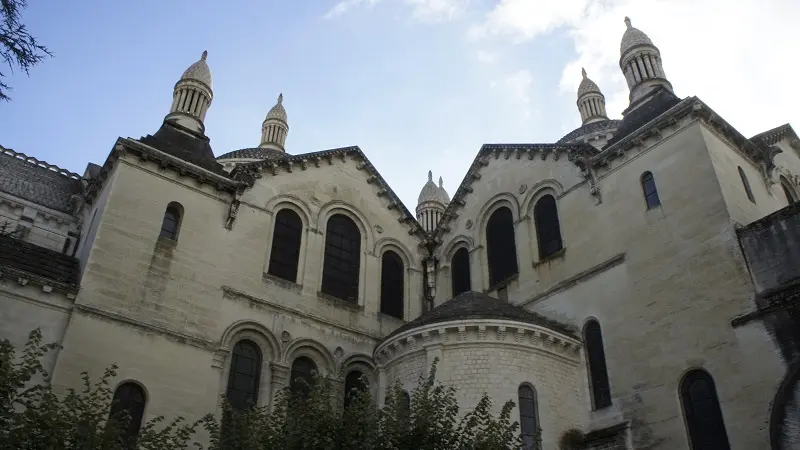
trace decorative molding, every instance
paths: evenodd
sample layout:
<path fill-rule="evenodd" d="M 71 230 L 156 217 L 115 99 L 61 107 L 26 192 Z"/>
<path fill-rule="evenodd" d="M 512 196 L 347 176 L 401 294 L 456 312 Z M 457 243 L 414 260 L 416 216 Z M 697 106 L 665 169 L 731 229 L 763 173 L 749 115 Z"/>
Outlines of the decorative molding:
<path fill-rule="evenodd" d="M 575 286 L 579 283 L 594 277 L 624 262 L 626 258 L 626 253 L 620 253 L 592 267 L 562 281 L 549 289 L 530 298 L 516 305 L 523 308 L 540 300 L 544 299 Z"/>

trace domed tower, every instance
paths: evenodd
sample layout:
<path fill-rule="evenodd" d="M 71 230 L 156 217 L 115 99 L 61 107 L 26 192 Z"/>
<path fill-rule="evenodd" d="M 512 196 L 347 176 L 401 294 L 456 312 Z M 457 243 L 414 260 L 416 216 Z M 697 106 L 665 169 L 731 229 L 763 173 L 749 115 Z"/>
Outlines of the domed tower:
<path fill-rule="evenodd" d="M 641 98 L 657 86 L 662 86 L 672 93 L 672 86 L 665 75 L 659 50 L 645 33 L 636 28 L 632 27 L 630 19 L 625 17 L 626 30 L 622 38 L 620 52 L 621 52 L 620 65 L 626 79 L 630 92 L 629 98 L 632 103 Z"/>
<path fill-rule="evenodd" d="M 587 77 L 586 69 L 582 69 L 582 74 L 583 78 L 579 86 L 577 94 L 577 105 L 581 115 L 582 125 L 586 125 L 592 123 L 608 119 L 606 112 L 604 97 L 596 83 Z"/>
<path fill-rule="evenodd" d="M 281 93 L 278 98 L 277 103 L 268 113 L 262 125 L 262 134 L 260 148 L 271 148 L 285 152 L 285 143 L 289 130 L 286 111 L 282 104 L 283 96 Z"/>
<path fill-rule="evenodd" d="M 204 51 L 200 60 L 188 67 L 174 87 L 173 102 L 169 113 L 164 119 L 203 134 L 205 129 L 203 122 L 207 111 L 213 99 L 212 76 L 206 60 L 209 52 Z"/>
<path fill-rule="evenodd" d="M 440 176 L 438 186 L 433 182 L 432 175 L 432 171 L 428 172 L 428 180 L 423 187 L 418 199 L 418 204 L 416 208 L 417 219 L 426 232 L 432 232 L 436 227 L 450 201 L 449 195 L 443 187 L 443 181 Z"/>

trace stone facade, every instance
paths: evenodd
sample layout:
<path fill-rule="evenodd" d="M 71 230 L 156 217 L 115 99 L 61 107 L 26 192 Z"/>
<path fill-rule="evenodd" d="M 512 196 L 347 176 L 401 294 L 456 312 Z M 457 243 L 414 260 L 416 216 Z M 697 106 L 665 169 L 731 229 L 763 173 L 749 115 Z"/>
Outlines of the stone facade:
<path fill-rule="evenodd" d="M 401 202 L 358 146 L 297 155 L 287 154 L 288 121 L 281 98 L 266 120 L 282 124 L 274 146 L 230 151 L 215 160 L 202 120 L 214 94 L 206 54 L 180 79 L 171 112 L 156 134 L 137 139 L 118 139 L 102 167 L 90 164 L 82 177 L 4 148 L 0 154 L 0 219 L 16 232 L 17 249 L 0 256 L 0 335 L 20 345 L 32 327 L 42 326 L 46 339 L 64 345 L 47 363 L 57 389 L 76 387 L 84 370 L 96 378 L 111 362 L 119 365 L 118 383 L 135 382 L 146 391 L 145 420 L 158 415 L 196 417 L 218 410 L 218 398 L 227 392 L 233 348 L 246 339 L 262 351 L 256 402 L 266 406 L 290 381 L 293 361 L 304 356 L 341 382 L 354 369 L 364 374 L 380 404 L 387 387 L 398 380 L 409 390 L 439 357 L 439 380 L 456 386 L 462 408 L 469 408 L 486 392 L 498 408 L 525 384 L 535 388 L 543 449 L 556 449 L 563 433 L 576 428 L 586 435 L 586 448 L 691 448 L 681 381 L 692 370 L 702 370 L 713 379 L 727 438 L 732 449 L 791 448 L 797 445 L 798 375 L 797 297 L 798 225 L 796 207 L 787 207 L 786 188 L 800 193 L 800 139 L 788 124 L 747 139 L 696 97 L 676 98 L 664 75 L 660 52 L 639 29 L 621 50 L 638 56 L 643 45 L 658 61 L 646 87 L 632 74 L 636 95 L 621 121 L 600 118 L 574 131 L 555 144 L 484 144 L 452 198 L 430 178 L 416 214 L 433 211 L 435 219 L 421 224 Z M 357 227 L 357 290 L 350 300 L 335 298 L 324 290 L 329 218 L 345 215 Z M 296 277 L 290 280 L 271 274 L 278 212 L 290 209 L 300 220 Z M 516 259 L 516 270 L 490 284 L 490 258 L 498 237 L 487 230 L 495 211 L 510 210 L 503 257 Z M 386 287 L 383 254 L 397 253 L 403 267 L 391 286 L 402 302 L 401 319 L 381 312 Z M 608 403 L 598 404 L 597 361 L 584 332 L 588 323 L 597 323 L 602 331 L 603 367 L 610 391 Z M 468 251 L 470 293 L 453 292 L 453 257 L 461 248 Z M 552 196 L 558 220 L 545 229 L 537 204 Z M 163 235 L 165 212 L 178 204 L 180 213 L 175 236 Z M 56 261 L 62 273 L 51 269 L 41 261 Z M 551 252 L 555 232 L 559 247 Z"/>

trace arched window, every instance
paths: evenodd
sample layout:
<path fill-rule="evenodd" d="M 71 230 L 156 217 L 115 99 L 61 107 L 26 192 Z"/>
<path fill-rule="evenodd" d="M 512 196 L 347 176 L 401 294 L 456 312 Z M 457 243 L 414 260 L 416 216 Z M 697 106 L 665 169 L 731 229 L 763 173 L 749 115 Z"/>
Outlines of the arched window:
<path fill-rule="evenodd" d="M 308 396 L 314 383 L 314 376 L 317 371 L 317 367 L 313 360 L 304 356 L 302 356 L 295 359 L 292 365 L 291 372 L 290 390 L 294 394 L 298 394 L 304 397 Z"/>
<path fill-rule="evenodd" d="M 469 253 L 467 249 L 463 247 L 456 251 L 451 261 L 452 295 L 455 296 L 463 292 L 471 291 L 471 281 L 470 268 Z"/>
<path fill-rule="evenodd" d="M 276 215 L 268 273 L 271 275 L 296 283 L 297 279 L 298 267 L 302 235 L 303 224 L 301 218 L 294 210 L 286 208 L 279 211 Z"/>
<path fill-rule="evenodd" d="M 563 246 L 560 229 L 560 226 L 555 198 L 548 194 L 540 198 L 537 202 L 534 208 L 534 219 L 537 235 L 540 259 L 544 259 L 556 253 L 561 250 Z"/>
<path fill-rule="evenodd" d="M 738 166 L 738 171 L 744 188 L 748 199 L 753 203 L 755 203 L 755 200 L 748 180 L 742 168 Z"/>
<path fill-rule="evenodd" d="M 644 173 L 641 177 L 641 183 L 646 204 L 648 209 L 650 209 L 660 205 L 661 203 L 659 198 L 655 181 L 652 173 L 648 171 Z"/>
<path fill-rule="evenodd" d="M 594 409 L 600 409 L 611 405 L 611 395 L 604 351 L 603 339 L 600 324 L 595 320 L 591 320 L 586 324 L 584 332 L 585 348 L 587 355 L 589 377 L 589 381 Z"/>
<path fill-rule="evenodd" d="M 234 409 L 243 410 L 255 405 L 257 401 L 262 359 L 261 351 L 257 345 L 251 341 L 247 340 L 240 340 L 234 347 L 232 354 L 227 391 L 227 397 Z"/>
<path fill-rule="evenodd" d="M 702 370 L 693 370 L 685 375 L 680 387 L 681 397 L 690 443 L 693 450 L 728 450 L 730 447 L 713 379 L 708 373 Z"/>
<path fill-rule="evenodd" d="M 400 257 L 396 252 L 389 250 L 384 253 L 382 257 L 381 280 L 381 312 L 399 319 L 403 319 L 404 313 L 404 270 L 403 263 Z"/>
<path fill-rule="evenodd" d="M 526 450 L 538 448 L 534 446 L 538 441 L 539 429 L 536 395 L 534 390 L 531 385 L 524 384 L 519 387 L 518 392 L 520 419 L 520 425 L 524 443 L 524 447 Z"/>
<path fill-rule="evenodd" d="M 788 203 L 792 204 L 798 201 L 797 195 L 789 182 L 783 175 L 780 178 L 781 185 L 785 195 Z"/>
<path fill-rule="evenodd" d="M 127 426 L 123 432 L 123 438 L 127 444 L 132 444 L 135 440 L 141 427 L 146 400 L 146 396 L 142 387 L 135 383 L 129 382 L 121 385 L 115 390 L 111 408 L 110 416 L 119 420 L 129 419 Z"/>
<path fill-rule="evenodd" d="M 411 403 L 411 399 L 409 394 L 408 391 L 403 390 L 401 396 L 402 394 L 402 406 L 406 412 L 410 412 Z"/>
<path fill-rule="evenodd" d="M 352 219 L 342 214 L 335 214 L 328 221 L 327 226 L 322 285 L 322 292 L 335 297 L 357 303 L 359 289 L 360 255 L 361 235 L 359 229 Z"/>
<path fill-rule="evenodd" d="M 517 259 L 514 232 L 513 216 L 511 210 L 506 207 L 500 207 L 492 213 L 487 223 L 486 230 L 487 254 L 489 269 L 489 284 L 492 286 L 518 273 Z"/>
<path fill-rule="evenodd" d="M 160 236 L 172 240 L 177 241 L 182 217 L 183 208 L 178 202 L 171 202 L 167 207 L 163 218 Z"/>
<path fill-rule="evenodd" d="M 363 373 L 354 369 L 345 377 L 345 408 L 347 408 L 351 402 L 357 390 L 358 392 L 365 392 L 368 386 L 363 378 Z"/>

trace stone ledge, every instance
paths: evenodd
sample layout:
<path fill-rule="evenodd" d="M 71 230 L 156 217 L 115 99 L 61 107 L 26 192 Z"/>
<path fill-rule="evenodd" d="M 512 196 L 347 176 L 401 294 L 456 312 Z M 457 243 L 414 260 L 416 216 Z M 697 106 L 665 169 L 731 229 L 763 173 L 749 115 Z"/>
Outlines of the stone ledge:
<path fill-rule="evenodd" d="M 302 285 L 293 282 L 270 274 L 265 271 L 262 275 L 263 280 L 268 283 L 276 285 L 286 289 L 291 290 L 299 294 L 302 292 Z"/>
<path fill-rule="evenodd" d="M 317 291 L 317 298 L 322 301 L 328 304 L 355 312 L 363 311 L 364 307 L 356 303 L 343 299 L 334 296 L 320 291 Z"/>

